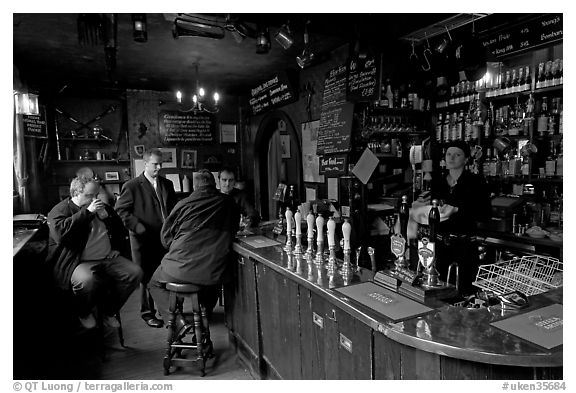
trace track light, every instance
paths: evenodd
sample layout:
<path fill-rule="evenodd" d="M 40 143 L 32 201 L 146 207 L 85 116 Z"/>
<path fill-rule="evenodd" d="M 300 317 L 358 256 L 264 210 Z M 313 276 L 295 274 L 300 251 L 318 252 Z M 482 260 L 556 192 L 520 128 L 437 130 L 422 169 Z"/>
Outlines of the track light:
<path fill-rule="evenodd" d="M 314 58 L 314 54 L 311 49 L 309 43 L 308 24 L 311 22 L 308 20 L 305 25 L 304 36 L 304 49 L 301 55 L 296 58 L 298 64 L 302 69 L 312 64 Z"/>
<path fill-rule="evenodd" d="M 139 42 L 147 42 L 147 27 L 146 14 L 132 14 L 133 37 L 134 41 Z"/>

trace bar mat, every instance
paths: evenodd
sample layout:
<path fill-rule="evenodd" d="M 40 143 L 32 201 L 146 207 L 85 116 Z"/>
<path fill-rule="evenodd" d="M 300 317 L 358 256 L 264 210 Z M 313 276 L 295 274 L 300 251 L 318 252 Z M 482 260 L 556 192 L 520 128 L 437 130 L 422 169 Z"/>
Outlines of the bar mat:
<path fill-rule="evenodd" d="M 428 307 L 371 282 L 361 283 L 335 289 L 335 290 L 367 307 L 376 311 L 382 314 L 395 322 L 421 315 L 434 310 Z"/>
<path fill-rule="evenodd" d="M 563 344 L 563 306 L 559 304 L 555 304 L 541 308 L 519 315 L 491 323 L 494 326 L 514 335 L 538 345 L 547 349 L 553 348 Z"/>
<path fill-rule="evenodd" d="M 240 241 L 245 243 L 253 247 L 254 248 L 260 248 L 273 246 L 281 244 L 280 243 L 274 240 L 260 235 L 256 235 L 256 236 L 245 237 L 243 238 L 239 238 Z"/>

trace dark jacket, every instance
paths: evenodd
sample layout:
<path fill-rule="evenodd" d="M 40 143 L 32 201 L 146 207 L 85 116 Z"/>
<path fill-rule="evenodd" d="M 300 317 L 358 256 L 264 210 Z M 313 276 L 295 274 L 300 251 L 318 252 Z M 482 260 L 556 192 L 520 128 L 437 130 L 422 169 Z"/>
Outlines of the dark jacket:
<path fill-rule="evenodd" d="M 233 197 L 240 209 L 240 214 L 241 214 L 250 218 L 251 226 L 257 226 L 260 221 L 260 217 L 259 213 L 255 209 L 253 204 L 245 191 L 239 189 L 233 188 L 229 195 Z"/>
<path fill-rule="evenodd" d="M 471 235 L 475 234 L 477 221 L 484 221 L 489 219 L 491 215 L 491 208 L 489 192 L 486 182 L 483 178 L 464 169 L 455 186 L 451 188 L 448 184 L 445 177 L 437 177 L 432 184 L 431 195 L 432 199 L 442 200 L 446 203 L 458 207 L 458 212 L 451 215 L 449 219 L 440 224 L 440 232 L 445 233 Z"/>
<path fill-rule="evenodd" d="M 123 223 L 130 232 L 130 245 L 132 252 L 132 260 L 143 268 L 144 276 L 142 282 L 147 283 L 160 262 L 166 251 L 160 242 L 160 233 L 163 222 L 160 201 L 152 185 L 142 172 L 141 175 L 127 182 L 123 185 L 121 193 L 115 205 L 116 210 L 122 219 Z M 176 203 L 176 198 L 172 182 L 158 175 L 157 180 L 157 187 L 164 203 L 166 215 L 167 217 Z M 145 228 L 145 233 L 136 235 L 135 228 L 140 221 Z"/>
<path fill-rule="evenodd" d="M 169 250 L 162 260 L 162 268 L 165 273 L 182 281 L 200 285 L 214 285 L 223 282 L 228 274 L 227 266 L 232 254 L 232 243 L 239 226 L 239 210 L 234 200 L 231 196 L 221 193 L 212 186 L 205 186 L 197 189 L 189 196 L 178 203 L 164 224 L 161 235 L 162 242 Z"/>
<path fill-rule="evenodd" d="M 91 221 L 95 218 L 95 214 L 88 211 L 86 206 L 80 208 L 68 197 L 56 205 L 48 214 L 48 223 L 50 232 L 49 247 L 47 261 L 52 271 L 53 277 L 59 287 L 66 290 L 71 288 L 70 280 L 73 272 L 80 262 L 80 258 L 85 248 L 91 228 Z M 121 251 L 125 250 L 127 233 L 120 218 L 112 208 L 106 205 L 106 210 L 109 216 L 104 220 L 113 250 Z"/>

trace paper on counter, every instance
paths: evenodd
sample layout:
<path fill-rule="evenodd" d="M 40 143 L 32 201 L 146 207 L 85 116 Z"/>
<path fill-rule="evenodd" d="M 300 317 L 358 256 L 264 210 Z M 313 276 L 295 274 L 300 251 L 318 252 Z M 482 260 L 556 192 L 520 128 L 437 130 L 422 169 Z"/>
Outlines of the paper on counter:
<path fill-rule="evenodd" d="M 367 184 L 375 168 L 378 166 L 379 160 L 370 149 L 366 148 L 357 163 L 353 168 L 352 172 L 363 184 Z"/>

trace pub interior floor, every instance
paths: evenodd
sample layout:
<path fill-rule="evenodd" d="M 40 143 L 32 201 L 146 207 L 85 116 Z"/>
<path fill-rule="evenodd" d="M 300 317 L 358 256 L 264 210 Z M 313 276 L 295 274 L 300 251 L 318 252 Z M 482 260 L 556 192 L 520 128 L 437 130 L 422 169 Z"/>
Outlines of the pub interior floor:
<path fill-rule="evenodd" d="M 60 325 L 59 329 L 46 328 L 42 335 L 43 345 L 33 353 L 19 353 L 15 342 L 15 350 L 14 379 L 21 379 L 129 380 L 193 380 L 197 379 L 236 380 L 249 380 L 253 378 L 249 372 L 238 360 L 233 347 L 229 342 L 228 332 L 225 323 L 224 307 L 217 305 L 214 311 L 211 324 L 211 336 L 216 357 L 207 361 L 205 378 L 200 377 L 199 364 L 194 362 L 188 367 L 172 368 L 169 376 L 163 375 L 163 360 L 167 335 L 166 328 L 149 328 L 139 316 L 139 292 L 134 292 L 121 311 L 121 315 L 125 344 L 125 349 L 120 344 L 117 329 L 104 330 L 104 346 L 102 346 L 102 333 L 95 331 L 87 331 L 83 334 L 74 333 Z M 54 318 L 54 322 L 59 321 L 65 323 L 66 318 Z"/>

